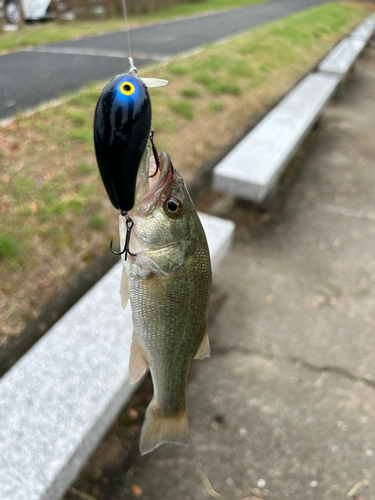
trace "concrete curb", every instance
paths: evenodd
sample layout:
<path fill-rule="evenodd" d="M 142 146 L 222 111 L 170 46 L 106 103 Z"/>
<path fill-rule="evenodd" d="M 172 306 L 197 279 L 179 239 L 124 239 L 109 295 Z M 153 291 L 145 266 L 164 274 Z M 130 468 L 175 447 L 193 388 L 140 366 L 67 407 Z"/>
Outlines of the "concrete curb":
<path fill-rule="evenodd" d="M 372 14 L 336 46 L 321 62 L 318 67 L 318 72 L 310 74 L 298 85 L 290 91 L 282 101 L 262 119 L 254 129 L 224 158 L 218 163 L 213 172 L 213 189 L 220 191 L 260 204 L 265 203 L 285 169 L 321 115 L 338 88 L 340 83 L 352 68 L 354 64 L 375 31 L 375 14 Z"/>
<path fill-rule="evenodd" d="M 325 107 L 338 88 L 339 78 L 333 75 L 310 74 L 279 103 L 236 147 L 214 168 L 213 188 L 257 203 L 263 203 L 267 198 L 285 169 L 313 127 Z"/>
<path fill-rule="evenodd" d="M 118 263 L 62 318 L 25 355 L 0 381 L 0 499 L 5 500 L 58 500 L 62 496 L 136 388 L 128 384 L 128 363 L 133 329 L 130 304 L 124 312 L 120 306 L 119 287 L 122 263 Z M 201 218 L 208 240 L 213 266 L 216 267 L 231 244 L 234 232 L 234 223 L 203 214 Z"/>
<path fill-rule="evenodd" d="M 323 74 L 338 77 L 341 82 L 344 79 L 353 66 L 356 60 L 362 52 L 365 47 L 367 42 L 363 39 L 359 39 L 353 36 L 346 38 L 322 61 L 318 68 L 318 70 Z"/>

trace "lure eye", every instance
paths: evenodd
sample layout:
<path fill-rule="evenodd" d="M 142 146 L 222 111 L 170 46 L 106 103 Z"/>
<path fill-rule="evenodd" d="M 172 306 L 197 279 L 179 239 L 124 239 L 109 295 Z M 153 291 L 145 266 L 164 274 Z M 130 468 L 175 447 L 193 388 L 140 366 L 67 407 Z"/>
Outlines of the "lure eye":
<path fill-rule="evenodd" d="M 178 199 L 174 198 L 169 198 L 166 202 L 164 206 L 164 209 L 167 215 L 170 216 L 177 217 L 175 216 L 181 215 L 180 214 L 182 210 L 182 204 Z"/>
<path fill-rule="evenodd" d="M 129 81 L 125 81 L 120 85 L 119 89 L 121 93 L 127 96 L 131 95 L 135 92 L 135 88 L 133 84 Z"/>

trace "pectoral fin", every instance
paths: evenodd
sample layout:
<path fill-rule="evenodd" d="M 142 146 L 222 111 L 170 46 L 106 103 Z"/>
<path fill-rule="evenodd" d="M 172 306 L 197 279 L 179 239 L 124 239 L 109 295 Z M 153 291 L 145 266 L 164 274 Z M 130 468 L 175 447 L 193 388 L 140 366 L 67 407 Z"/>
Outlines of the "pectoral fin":
<path fill-rule="evenodd" d="M 121 302 L 123 308 L 125 309 L 129 299 L 129 290 L 127 277 L 124 269 L 122 269 L 122 274 L 120 286 L 120 290 Z"/>
<path fill-rule="evenodd" d="M 195 359 L 203 359 L 207 357 L 210 357 L 210 345 L 208 336 L 207 329 L 206 329 L 201 343 L 194 358 Z"/>
<path fill-rule="evenodd" d="M 129 364 L 129 383 L 133 384 L 142 378 L 142 376 L 146 373 L 148 366 L 148 362 L 143 353 L 135 334 L 133 333 L 131 349 Z"/>
<path fill-rule="evenodd" d="M 165 247 L 159 250 L 149 251 L 143 252 L 136 256 L 136 260 L 141 267 L 148 269 L 157 276 L 169 276 L 180 267 L 184 264 L 186 257 L 192 249 L 192 242 L 187 238 L 183 238 L 167 247 Z"/>

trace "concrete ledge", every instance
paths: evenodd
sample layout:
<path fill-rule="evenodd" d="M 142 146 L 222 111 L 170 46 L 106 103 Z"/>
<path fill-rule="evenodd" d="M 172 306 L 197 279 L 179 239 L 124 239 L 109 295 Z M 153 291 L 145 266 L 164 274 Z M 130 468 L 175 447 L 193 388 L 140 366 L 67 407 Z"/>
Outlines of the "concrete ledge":
<path fill-rule="evenodd" d="M 136 387 L 128 385 L 128 363 L 132 330 L 131 308 L 121 309 L 119 290 L 122 263 L 118 263 L 62 318 L 44 336 L 0 381 L 0 500 L 59 500 L 106 432 Z M 201 218 L 206 232 L 214 267 L 218 265 L 231 243 L 234 232 L 234 223 L 203 214 Z"/>
<path fill-rule="evenodd" d="M 351 36 L 344 39 L 321 63 L 318 68 L 320 72 L 330 75 L 337 75 L 342 81 L 345 76 L 350 70 L 358 57 L 366 45 L 366 41 Z"/>
<path fill-rule="evenodd" d="M 365 22 L 368 24 L 375 26 L 375 12 L 369 16 L 366 20 Z"/>
<path fill-rule="evenodd" d="M 316 74 L 310 74 L 302 81 L 215 167 L 213 175 L 213 188 L 257 203 L 264 202 L 299 147 L 308 134 L 339 85 L 339 77 Z"/>
<path fill-rule="evenodd" d="M 368 42 L 374 33 L 375 29 L 375 17 L 374 19 L 374 23 L 371 22 L 370 18 L 366 20 L 361 24 L 351 33 L 351 37 L 357 39 L 362 40 L 366 42 Z"/>

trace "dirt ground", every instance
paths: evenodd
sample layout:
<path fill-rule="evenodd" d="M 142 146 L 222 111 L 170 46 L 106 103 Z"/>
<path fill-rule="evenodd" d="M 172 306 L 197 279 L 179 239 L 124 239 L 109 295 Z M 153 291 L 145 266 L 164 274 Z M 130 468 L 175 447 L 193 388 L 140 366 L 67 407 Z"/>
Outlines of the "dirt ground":
<path fill-rule="evenodd" d="M 265 499 L 375 500 L 375 369 L 373 361 L 375 346 L 374 326 L 375 322 L 375 44 L 374 40 L 338 95 L 329 107 L 299 161 L 287 172 L 270 212 L 260 212 L 249 204 L 210 194 L 204 208 L 237 221 L 235 244 L 215 275 L 209 336 L 212 344 L 212 359 L 193 363 L 187 391 L 187 404 L 190 423 L 190 444 L 187 448 L 165 445 L 141 458 L 137 450 L 142 415 L 152 393 L 149 378 L 130 403 L 66 497 L 90 500 L 121 500 L 139 498 L 144 500 Z"/>

